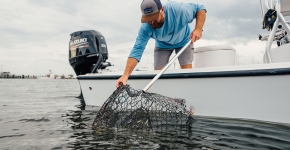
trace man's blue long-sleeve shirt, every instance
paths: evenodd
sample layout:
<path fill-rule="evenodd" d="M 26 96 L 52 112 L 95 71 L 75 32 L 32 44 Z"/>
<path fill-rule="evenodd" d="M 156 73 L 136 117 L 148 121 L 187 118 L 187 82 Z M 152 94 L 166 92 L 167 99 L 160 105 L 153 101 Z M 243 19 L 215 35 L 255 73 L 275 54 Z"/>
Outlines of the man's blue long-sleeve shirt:
<path fill-rule="evenodd" d="M 189 41 L 189 37 L 191 32 L 191 30 L 188 24 L 192 22 L 196 18 L 196 14 L 198 11 L 203 9 L 206 10 L 204 6 L 199 4 L 190 3 L 176 2 L 171 1 L 163 4 L 164 8 L 165 18 L 164 23 L 162 27 L 158 29 L 154 29 L 147 23 L 142 23 L 137 36 L 136 41 L 132 50 L 129 57 L 134 58 L 139 61 L 141 58 L 149 39 L 151 38 L 155 39 L 155 43 L 156 47 L 161 48 L 178 48 L 183 46 Z"/>

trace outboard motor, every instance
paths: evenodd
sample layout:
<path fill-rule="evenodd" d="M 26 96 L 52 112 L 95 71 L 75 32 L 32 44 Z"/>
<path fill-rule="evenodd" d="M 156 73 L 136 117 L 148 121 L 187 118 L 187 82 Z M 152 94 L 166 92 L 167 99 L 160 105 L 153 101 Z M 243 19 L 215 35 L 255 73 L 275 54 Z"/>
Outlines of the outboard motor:
<path fill-rule="evenodd" d="M 69 48 L 69 61 L 77 76 L 89 73 L 98 73 L 98 69 L 104 69 L 108 66 L 111 66 L 111 63 L 105 61 L 108 59 L 108 54 L 107 45 L 104 37 L 100 32 L 93 30 L 87 30 L 85 31 L 78 31 L 70 34 L 71 38 L 70 37 Z"/>

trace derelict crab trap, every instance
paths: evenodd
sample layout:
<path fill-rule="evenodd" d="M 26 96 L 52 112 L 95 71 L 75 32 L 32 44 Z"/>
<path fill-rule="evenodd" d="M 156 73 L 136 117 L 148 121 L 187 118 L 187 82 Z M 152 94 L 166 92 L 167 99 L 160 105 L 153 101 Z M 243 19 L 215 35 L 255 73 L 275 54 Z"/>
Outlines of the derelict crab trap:
<path fill-rule="evenodd" d="M 154 93 L 146 92 L 152 85 L 165 71 L 174 61 L 191 43 L 191 41 L 189 41 L 170 61 L 151 81 L 143 90 L 137 90 L 132 88 L 128 85 L 122 86 L 124 85 L 119 86 L 113 93 L 105 102 L 97 114 L 93 124 L 93 128 L 97 129 L 102 128 L 125 128 L 141 130 L 160 129 L 164 128 L 177 131 L 181 127 L 185 127 L 190 129 L 193 121 L 193 110 L 187 111 L 186 109 L 185 100 L 181 99 L 177 99 L 171 98 Z"/>
<path fill-rule="evenodd" d="M 128 128 L 132 130 L 142 130 L 161 129 L 168 128 L 177 130 L 181 128 L 191 128 L 191 125 L 194 119 L 192 118 L 193 111 L 187 111 L 186 109 L 185 100 L 181 99 L 175 99 L 153 93 L 145 92 L 141 90 L 136 90 L 132 88 L 128 85 L 120 85 L 114 92 L 105 102 L 97 114 L 93 124 L 93 128 L 97 130 L 101 128 Z"/>

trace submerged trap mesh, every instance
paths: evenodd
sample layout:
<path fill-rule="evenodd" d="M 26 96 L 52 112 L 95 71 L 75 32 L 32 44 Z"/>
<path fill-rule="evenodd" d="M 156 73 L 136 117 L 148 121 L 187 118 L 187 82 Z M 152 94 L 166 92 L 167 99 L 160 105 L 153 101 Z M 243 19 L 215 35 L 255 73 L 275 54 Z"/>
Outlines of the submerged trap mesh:
<path fill-rule="evenodd" d="M 186 110 L 185 99 L 177 99 L 171 98 L 154 93 L 144 92 L 144 94 L 142 90 L 137 90 L 132 88 L 128 85 L 120 85 L 114 92 L 105 102 L 97 114 L 93 124 L 93 129 L 106 128 L 110 128 L 114 127 L 119 128 L 128 128 L 140 130 L 149 130 L 155 128 L 161 128 L 165 126 L 168 127 L 177 129 L 181 127 L 190 128 L 193 121 L 192 114 L 193 114 L 192 107 L 190 111 Z"/>

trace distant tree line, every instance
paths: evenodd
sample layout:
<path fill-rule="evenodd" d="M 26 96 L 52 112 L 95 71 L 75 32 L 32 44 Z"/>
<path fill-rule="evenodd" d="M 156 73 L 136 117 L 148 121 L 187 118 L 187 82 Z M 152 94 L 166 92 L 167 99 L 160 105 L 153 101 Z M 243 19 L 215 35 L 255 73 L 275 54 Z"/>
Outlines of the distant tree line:
<path fill-rule="evenodd" d="M 4 78 L 15 79 L 37 79 L 37 76 L 31 75 L 33 76 L 29 75 L 20 75 L 10 74 L 10 72 L 3 72 L 1 73 L 0 74 L 0 78 Z"/>

